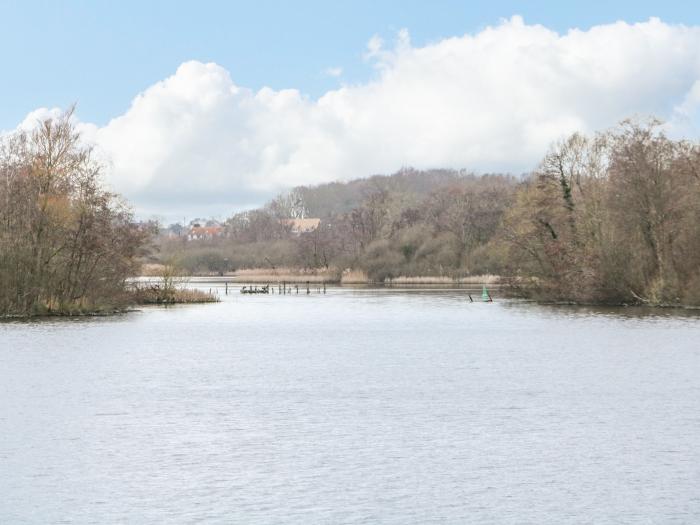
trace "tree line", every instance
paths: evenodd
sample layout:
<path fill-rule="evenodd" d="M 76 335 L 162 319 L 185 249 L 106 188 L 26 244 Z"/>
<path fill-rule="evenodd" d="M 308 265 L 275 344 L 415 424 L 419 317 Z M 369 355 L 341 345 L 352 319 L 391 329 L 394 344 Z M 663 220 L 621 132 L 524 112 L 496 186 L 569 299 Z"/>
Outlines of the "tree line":
<path fill-rule="evenodd" d="M 225 236 L 189 242 L 186 236 L 157 236 L 153 250 L 152 227 L 135 221 L 132 213 L 119 196 L 104 189 L 100 181 L 103 167 L 81 141 L 68 110 L 62 117 L 41 122 L 32 130 L 14 132 L 0 138 L 0 315 L 88 312 L 118 308 L 133 300 L 127 290 L 127 278 L 139 274 L 141 261 L 173 263 L 191 273 L 222 273 L 241 268 L 321 268 L 339 275 L 346 270 L 360 270 L 376 282 L 398 277 L 498 275 L 519 294 L 541 300 L 583 303 L 700 305 L 700 146 L 695 142 L 669 139 L 658 122 L 624 122 L 617 128 L 588 137 L 578 133 L 554 145 L 533 172 L 519 177 L 505 174 L 478 175 L 464 171 L 404 169 L 395 174 L 293 189 L 257 209 L 234 214 L 224 223 Z M 319 226 L 300 234 L 289 219 L 320 218 Z"/>
<path fill-rule="evenodd" d="M 623 304 L 699 304 L 700 298 L 700 150 L 698 144 L 666 137 L 659 122 L 625 122 L 617 128 L 588 137 L 577 133 L 553 146 L 534 172 L 519 177 L 503 174 L 476 175 L 465 171 L 404 169 L 395 174 L 294 189 L 258 209 L 235 214 L 225 222 L 226 236 L 196 243 L 177 239 L 160 239 L 160 260 L 176 261 L 190 272 L 222 272 L 240 268 L 266 268 L 285 267 L 363 270 L 375 282 L 402 276 L 444 276 L 456 278 L 476 274 L 499 274 L 517 293 L 542 300 L 587 303 Z M 285 218 L 320 217 L 320 226 L 312 232 L 295 234 Z"/>
<path fill-rule="evenodd" d="M 527 295 L 552 300 L 587 303 L 700 304 L 700 147 L 696 143 L 668 139 L 658 122 L 641 123 L 628 121 L 614 130 L 588 137 L 576 134 L 552 148 L 539 167 L 519 188 L 514 206 L 505 214 L 501 234 L 511 282 Z"/>
<path fill-rule="evenodd" d="M 160 240 L 160 261 L 174 261 L 190 272 L 218 272 L 240 268 L 324 268 L 341 272 L 346 269 L 364 270 L 372 280 L 378 281 L 403 275 L 441 275 L 460 276 L 475 273 L 495 273 L 501 270 L 500 259 L 494 256 L 495 247 L 488 245 L 496 232 L 504 211 L 513 201 L 518 179 L 509 175 L 478 175 L 448 170 L 425 172 L 407 169 L 391 176 L 377 176 L 345 183 L 335 183 L 312 187 L 300 187 L 271 201 L 262 208 L 235 214 L 225 222 L 226 235 L 220 238 L 195 242 L 187 241 L 185 237 Z M 317 229 L 307 233 L 295 234 L 287 218 L 313 217 L 322 219 Z"/>

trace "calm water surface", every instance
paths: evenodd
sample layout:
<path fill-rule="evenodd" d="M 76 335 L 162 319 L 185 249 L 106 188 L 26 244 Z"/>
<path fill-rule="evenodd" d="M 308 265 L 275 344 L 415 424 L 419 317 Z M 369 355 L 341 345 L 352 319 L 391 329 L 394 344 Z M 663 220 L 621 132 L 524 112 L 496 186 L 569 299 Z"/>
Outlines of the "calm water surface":
<path fill-rule="evenodd" d="M 117 317 L 0 324 L 0 523 L 395 523 L 700 523 L 700 317 L 685 313 L 543 307 L 519 302 L 468 303 L 463 292 L 331 289 L 325 294 L 225 296 L 219 304 L 146 309 Z"/>

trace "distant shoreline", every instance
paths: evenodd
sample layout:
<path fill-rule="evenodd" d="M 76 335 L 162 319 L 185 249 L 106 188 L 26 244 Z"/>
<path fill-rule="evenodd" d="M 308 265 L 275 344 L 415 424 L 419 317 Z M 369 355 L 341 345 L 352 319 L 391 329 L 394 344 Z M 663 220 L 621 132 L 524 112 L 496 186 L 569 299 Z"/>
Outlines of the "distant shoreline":
<path fill-rule="evenodd" d="M 400 276 L 379 281 L 370 279 L 365 272 L 356 270 L 348 270 L 342 271 L 332 268 L 307 269 L 299 268 L 251 268 L 222 273 L 210 272 L 201 272 L 182 275 L 183 278 L 192 277 L 226 277 L 230 282 L 237 283 L 264 284 L 269 283 L 301 283 L 356 284 L 408 285 L 433 284 L 477 284 L 498 285 L 501 280 L 501 276 L 491 275 L 477 275 L 453 278 L 446 276 Z M 143 265 L 141 277 L 157 277 L 162 273 L 163 265 L 155 264 Z"/>

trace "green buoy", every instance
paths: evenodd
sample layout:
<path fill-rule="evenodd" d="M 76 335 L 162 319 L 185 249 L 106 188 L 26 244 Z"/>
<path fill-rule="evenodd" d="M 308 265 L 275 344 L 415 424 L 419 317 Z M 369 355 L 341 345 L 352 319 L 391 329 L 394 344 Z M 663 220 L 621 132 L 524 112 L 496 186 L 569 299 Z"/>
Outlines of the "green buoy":
<path fill-rule="evenodd" d="M 482 297 L 483 301 L 488 302 L 492 301 L 492 300 L 485 286 L 485 284 L 482 289 Z"/>

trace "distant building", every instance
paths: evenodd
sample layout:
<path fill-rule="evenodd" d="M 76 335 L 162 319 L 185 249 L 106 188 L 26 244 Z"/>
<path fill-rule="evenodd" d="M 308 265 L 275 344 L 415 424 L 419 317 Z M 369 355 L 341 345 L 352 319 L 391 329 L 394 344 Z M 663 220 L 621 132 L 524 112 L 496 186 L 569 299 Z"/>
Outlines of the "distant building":
<path fill-rule="evenodd" d="M 224 233 L 224 229 L 221 225 L 211 226 L 202 226 L 198 223 L 195 223 L 189 230 L 187 237 L 189 241 L 196 240 L 210 240 L 223 235 Z"/>
<path fill-rule="evenodd" d="M 298 235 L 315 231 L 319 227 L 321 219 L 319 218 L 296 218 L 294 219 L 283 219 L 281 222 L 286 225 L 291 226 L 291 233 Z"/>

